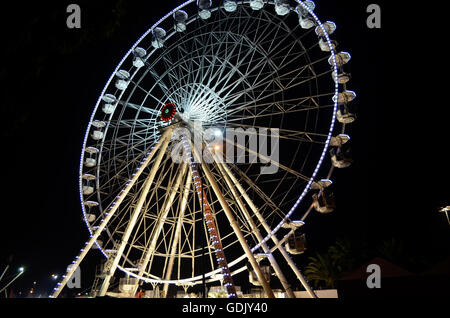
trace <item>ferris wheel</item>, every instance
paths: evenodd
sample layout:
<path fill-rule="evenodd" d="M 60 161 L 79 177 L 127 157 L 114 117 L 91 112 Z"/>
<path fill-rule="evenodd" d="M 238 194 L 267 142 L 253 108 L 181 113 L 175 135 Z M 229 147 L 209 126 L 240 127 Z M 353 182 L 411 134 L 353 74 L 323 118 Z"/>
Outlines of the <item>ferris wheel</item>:
<path fill-rule="evenodd" d="M 344 128 L 356 119 L 350 103 L 357 95 L 346 87 L 351 76 L 342 69 L 351 57 L 349 53 L 337 51 L 337 43 L 329 38 L 337 26 L 331 21 L 322 23 L 314 13 L 315 5 L 312 1 L 264 0 L 234 1 L 189 0 L 168 13 L 139 38 L 119 63 L 103 89 L 92 113 L 82 147 L 79 181 L 83 215 L 90 237 L 54 290 L 52 297 L 58 296 L 90 249 L 97 249 L 107 258 L 93 290 L 95 296 L 103 296 L 110 291 L 112 278 L 122 272 L 127 276 L 125 292 L 134 295 L 142 282 L 161 285 L 166 296 L 170 286 L 191 286 L 199 283 L 221 281 L 230 297 L 237 297 L 233 276 L 248 270 L 250 283 L 262 287 L 267 297 L 275 296 L 270 286 L 270 277 L 276 275 L 288 297 L 296 297 L 282 267 L 291 269 L 311 297 L 317 297 L 290 256 L 305 251 L 305 237 L 302 226 L 310 212 L 329 213 L 335 208 L 330 176 L 335 168 L 345 168 L 351 164 L 350 142 Z"/>

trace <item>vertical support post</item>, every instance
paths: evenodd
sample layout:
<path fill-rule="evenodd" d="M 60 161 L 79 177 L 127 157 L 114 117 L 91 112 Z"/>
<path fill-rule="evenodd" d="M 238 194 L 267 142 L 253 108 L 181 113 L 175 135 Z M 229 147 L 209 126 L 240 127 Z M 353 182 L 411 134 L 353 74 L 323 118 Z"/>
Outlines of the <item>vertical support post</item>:
<path fill-rule="evenodd" d="M 221 165 L 224 169 L 224 170 L 228 175 L 236 186 L 240 193 L 247 203 L 253 212 L 257 217 L 259 221 L 263 226 L 265 230 L 269 233 L 272 231 L 270 227 L 262 216 L 259 212 L 258 208 L 257 208 L 249 197 L 246 192 L 232 173 L 226 164 Z M 309 294 L 313 298 L 318 298 L 314 292 L 307 282 L 284 248 L 283 246 L 279 246 L 279 250 L 286 261 Z M 279 241 L 275 235 L 272 235 L 271 238 L 275 245 L 278 245 Z"/>
<path fill-rule="evenodd" d="M 217 157 L 217 154 L 213 154 L 214 158 L 219 169 L 228 187 L 231 191 L 233 196 L 238 204 L 245 217 L 247 221 L 250 225 L 253 230 L 258 241 L 262 241 L 263 238 L 258 228 L 252 218 L 250 214 L 244 204 L 241 198 L 237 193 L 235 188 L 229 177 L 224 170 L 223 165 Z M 269 261 L 281 283 L 287 294 L 289 298 L 296 298 L 290 286 L 280 268 L 277 262 L 270 251 L 270 250 L 265 242 L 261 246 L 263 250 L 268 256 Z"/>
<path fill-rule="evenodd" d="M 173 187 L 169 191 L 169 197 L 165 204 L 157 221 L 155 227 L 152 238 L 151 238 L 149 247 L 145 250 L 144 258 L 141 264 L 138 275 L 141 276 L 143 275 L 151 257 L 156 248 L 157 241 L 160 235 L 163 226 L 164 226 L 167 216 L 179 187 L 183 177 L 186 173 L 187 168 L 187 164 L 183 162 L 181 169 L 178 174 Z M 137 291 L 138 285 L 138 281 L 133 288 L 133 294 Z"/>
<path fill-rule="evenodd" d="M 104 219 L 84 247 L 65 275 L 63 275 L 63 279 L 54 290 L 53 294 L 49 297 L 54 298 L 58 297 L 60 293 L 72 276 L 84 258 L 98 238 L 123 201 L 128 194 L 133 185 L 135 184 L 139 177 L 152 159 L 155 154 L 159 149 L 161 145 L 161 142 L 170 137 L 172 131 L 166 131 L 162 136 L 159 143 L 157 143 L 145 159 L 141 166 L 135 174 L 129 181 L 117 199 L 110 204 Z"/>
<path fill-rule="evenodd" d="M 253 254 L 246 241 L 244 236 L 233 215 L 233 214 L 226 201 L 225 198 L 221 192 L 219 187 L 206 164 L 203 168 L 205 173 L 206 177 L 212 188 L 227 217 L 229 222 L 235 233 L 250 263 L 255 271 L 259 281 L 263 287 L 266 293 L 269 298 L 275 298 L 275 297 L 256 260 Z M 194 153 L 198 160 L 199 156 L 196 152 L 194 147 Z"/>
<path fill-rule="evenodd" d="M 225 255 L 214 217 L 213 217 L 211 209 L 207 199 L 204 193 L 203 184 L 201 180 L 197 166 L 193 157 L 191 147 L 188 140 L 184 137 L 184 147 L 187 156 L 190 162 L 190 166 L 196 192 L 204 213 L 203 217 L 207 226 L 207 230 L 211 241 L 211 245 L 214 247 L 216 260 L 221 270 L 229 298 L 237 298 L 235 287 Z"/>
<path fill-rule="evenodd" d="M 177 224 L 170 253 L 170 256 L 165 277 L 165 280 L 170 280 L 172 273 L 175 256 L 178 244 L 178 241 L 180 237 L 183 223 L 183 220 L 187 204 L 187 201 L 189 193 L 192 180 L 191 173 L 188 169 L 188 173 L 183 191 L 182 198 L 180 204 L 180 210 L 177 221 Z M 168 292 L 169 284 L 165 283 L 163 288 L 163 292 L 166 298 Z"/>
<path fill-rule="evenodd" d="M 140 214 L 146 198 L 152 184 L 157 171 L 161 163 L 163 157 L 169 144 L 172 131 L 172 127 L 169 127 L 165 132 L 161 138 L 162 140 L 162 144 L 160 150 L 150 171 L 145 182 L 140 196 L 129 222 L 126 230 L 122 237 L 121 242 L 113 261 L 111 268 L 109 272 L 102 283 L 101 288 L 99 292 L 99 296 L 104 296 L 106 293 L 110 283 L 111 278 L 114 274 L 128 241 L 132 231 Z"/>

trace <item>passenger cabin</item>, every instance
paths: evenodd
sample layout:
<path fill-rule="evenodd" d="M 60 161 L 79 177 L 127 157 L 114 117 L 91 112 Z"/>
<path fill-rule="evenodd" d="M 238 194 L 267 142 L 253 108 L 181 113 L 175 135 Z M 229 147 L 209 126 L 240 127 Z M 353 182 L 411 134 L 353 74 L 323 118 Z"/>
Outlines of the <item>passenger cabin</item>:
<path fill-rule="evenodd" d="M 286 243 L 285 244 L 285 248 L 290 254 L 297 255 L 304 253 L 306 249 L 306 238 L 305 233 L 301 234 L 297 231 L 294 231 L 289 237 Z"/>
<path fill-rule="evenodd" d="M 303 7 L 302 5 L 298 5 L 296 9 L 298 16 L 300 26 L 304 29 L 309 29 L 315 26 L 316 25 L 315 21 L 312 17 L 308 10 Z M 315 5 L 313 1 L 303 1 L 304 5 L 306 5 L 311 12 L 315 9 Z"/>
<path fill-rule="evenodd" d="M 289 0 L 275 0 L 275 11 L 277 14 L 278 15 L 282 16 L 287 15 L 290 11 L 290 7 Z"/>
<path fill-rule="evenodd" d="M 144 59 L 147 53 L 148 52 L 144 49 L 140 47 L 136 47 L 133 52 L 134 55 L 133 60 L 133 66 L 137 67 L 135 68 L 140 68 L 144 66 L 145 65 L 145 61 Z"/>
<path fill-rule="evenodd" d="M 87 147 L 85 150 L 85 152 L 84 165 L 89 168 L 91 167 L 95 167 L 97 162 L 97 155 L 99 151 L 97 148 L 93 147 Z"/>
<path fill-rule="evenodd" d="M 163 47 L 166 35 L 166 31 L 163 29 L 159 27 L 155 27 L 152 31 L 152 46 L 156 49 L 161 48 Z"/>
<path fill-rule="evenodd" d="M 115 96 L 111 94 L 104 94 L 106 95 L 102 96 L 102 100 L 104 103 L 102 107 L 103 112 L 106 114 L 112 114 L 114 111 L 116 107 L 116 104 L 117 100 Z"/>
<path fill-rule="evenodd" d="M 82 191 L 84 195 L 89 195 L 93 193 L 94 191 L 94 186 L 93 181 L 97 178 L 93 175 L 89 174 L 85 174 L 82 176 L 83 182 Z"/>
<path fill-rule="evenodd" d="M 257 275 L 252 266 L 250 263 L 247 263 L 247 268 L 249 272 L 249 282 L 253 285 L 257 286 L 261 286 L 261 284 L 258 279 Z M 270 282 L 271 271 L 271 267 L 269 266 L 260 266 L 260 268 L 267 282 Z"/>
<path fill-rule="evenodd" d="M 345 168 L 350 166 L 353 162 L 351 148 L 349 141 L 337 147 L 333 147 L 330 149 L 330 153 L 332 164 L 334 167 L 341 168 Z"/>
<path fill-rule="evenodd" d="M 102 130 L 106 125 L 106 123 L 102 121 L 96 120 L 95 119 L 92 123 L 92 128 L 93 130 L 91 134 L 92 139 L 96 140 L 100 140 L 103 138 L 104 134 Z"/>
<path fill-rule="evenodd" d="M 337 115 L 336 113 L 337 120 L 341 123 L 345 124 L 349 124 L 353 123 L 356 119 L 356 115 L 350 111 L 348 105 L 344 104 L 338 106 Z"/>
<path fill-rule="evenodd" d="M 117 78 L 115 84 L 116 88 L 123 91 L 124 90 L 127 88 L 130 80 L 130 73 L 127 71 L 123 70 L 119 70 L 118 72 L 117 70 L 116 76 Z"/>
<path fill-rule="evenodd" d="M 179 10 L 173 13 L 174 24 L 174 27 L 177 32 L 182 32 L 186 31 L 186 22 L 188 18 L 188 14 L 184 11 L 183 10 Z"/>
<path fill-rule="evenodd" d="M 228 12 L 232 12 L 236 11 L 237 7 L 237 0 L 224 0 L 223 3 L 224 10 Z"/>
<path fill-rule="evenodd" d="M 321 213 L 328 213 L 332 212 L 335 208 L 335 201 L 333 192 L 331 191 L 327 188 L 326 188 L 321 191 L 322 192 L 316 193 L 315 192 L 312 196 L 313 200 L 313 206 L 315 210 Z"/>
<path fill-rule="evenodd" d="M 264 1 L 262 0 L 251 0 L 250 2 L 250 6 L 253 10 L 258 11 L 256 10 L 261 10 L 264 6 Z"/>
<path fill-rule="evenodd" d="M 210 0 L 197 0 L 197 5 L 199 9 L 199 17 L 204 20 L 209 19 L 211 15 L 210 8 L 212 4 L 212 1 Z"/>

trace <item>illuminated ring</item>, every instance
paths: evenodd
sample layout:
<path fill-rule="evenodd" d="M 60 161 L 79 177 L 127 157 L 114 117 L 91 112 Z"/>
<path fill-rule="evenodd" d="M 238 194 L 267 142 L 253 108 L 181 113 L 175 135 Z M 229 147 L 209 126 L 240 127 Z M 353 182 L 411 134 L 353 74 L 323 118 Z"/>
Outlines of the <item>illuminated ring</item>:
<path fill-rule="evenodd" d="M 195 2 L 191 0 L 179 6 L 160 20 L 139 39 L 128 52 L 118 65 L 105 86 L 92 114 L 83 144 L 83 149 L 80 166 L 80 196 L 82 203 L 83 214 L 89 231 L 92 235 L 93 229 L 87 218 L 87 212 L 86 208 L 88 205 L 87 195 L 83 193 L 83 181 L 88 179 L 83 177 L 87 170 L 85 166 L 86 160 L 87 149 L 89 145 L 89 137 L 92 136 L 95 129 L 100 127 L 98 136 L 101 144 L 96 144 L 100 150 L 98 160 L 101 161 L 101 151 L 108 146 L 104 144 L 101 133 L 105 135 L 110 127 L 110 123 L 109 119 L 113 118 L 114 111 L 110 116 L 99 118 L 102 114 L 99 107 L 107 94 L 107 89 L 111 87 L 114 79 L 125 63 L 133 54 L 138 45 L 164 21 L 177 11 Z M 319 169 L 323 161 L 331 139 L 335 124 L 338 105 L 337 99 L 333 101 L 333 110 L 331 118 L 331 122 L 318 163 L 305 186 L 302 192 L 292 207 L 278 224 L 264 239 L 257 244 L 251 249 L 255 250 L 274 235 L 292 214 L 311 187 L 312 183 L 318 174 Z M 311 10 L 300 1 L 297 2 L 312 15 L 318 26 L 323 31 L 326 42 L 330 49 L 331 60 L 333 61 L 332 70 L 337 73 L 336 60 L 335 53 L 330 40 L 322 24 Z M 171 120 L 175 114 L 176 110 L 174 103 L 168 102 L 157 115 L 151 114 L 148 116 L 153 118 L 158 115 L 163 122 L 167 122 Z M 129 80 L 133 80 L 136 73 L 133 70 L 128 73 L 120 73 L 120 79 L 122 80 L 121 87 L 126 87 Z M 334 94 L 336 97 L 339 93 L 339 86 L 336 80 L 334 87 Z M 120 266 L 119 265 L 119 268 L 131 275 L 135 276 L 137 275 Z M 124 91 L 120 91 L 116 96 L 117 100 L 121 100 Z M 102 203 L 99 195 L 98 205 L 102 210 Z M 101 252 L 107 257 L 107 255 L 103 248 L 99 246 Z M 251 1 L 243 1 L 242 4 L 247 4 Z M 170 113 L 163 114 L 167 108 Z M 165 108 L 170 104 L 174 107 Z M 158 133 L 155 129 L 155 137 Z M 212 276 L 209 272 L 207 276 Z M 189 279 L 182 281 L 192 281 Z M 171 283 L 176 283 L 176 281 L 171 281 Z"/>
<path fill-rule="evenodd" d="M 160 117 L 162 121 L 168 122 L 173 119 L 176 113 L 176 107 L 174 103 L 167 103 L 166 106 L 165 104 L 161 110 L 161 112 Z"/>

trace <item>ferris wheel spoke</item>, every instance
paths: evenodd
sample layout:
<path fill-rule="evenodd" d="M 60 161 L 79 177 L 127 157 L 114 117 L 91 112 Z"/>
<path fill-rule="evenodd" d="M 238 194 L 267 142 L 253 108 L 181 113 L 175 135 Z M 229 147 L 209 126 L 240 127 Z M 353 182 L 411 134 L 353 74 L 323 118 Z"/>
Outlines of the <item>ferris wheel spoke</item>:
<path fill-rule="evenodd" d="M 150 91 L 145 89 L 140 85 L 136 83 L 134 83 L 140 90 L 147 94 L 147 96 L 151 97 L 154 101 L 156 101 L 158 105 L 164 105 L 164 102 L 159 98 L 153 95 Z M 168 97 L 167 92 L 163 92 L 163 97 L 167 97 L 165 98 L 169 99 L 169 95 Z"/>
<path fill-rule="evenodd" d="M 235 165 L 231 164 L 224 164 L 225 167 L 230 167 L 238 174 L 242 181 L 244 181 L 248 184 L 249 188 L 250 189 L 255 193 L 264 201 L 264 205 L 270 207 L 271 211 L 269 215 L 265 215 L 265 217 L 269 217 L 271 214 L 275 213 L 279 217 L 284 217 L 285 214 L 275 202 L 273 202 L 271 198 L 258 186 L 251 180 L 246 173 L 245 173 Z"/>
<path fill-rule="evenodd" d="M 271 110 L 271 108 L 267 107 L 264 109 L 260 110 L 260 113 L 252 114 L 245 114 L 244 120 L 263 118 L 264 117 L 272 117 L 279 116 L 307 111 L 312 111 L 321 109 L 330 108 L 330 109 L 334 107 L 332 104 L 324 105 L 317 107 L 318 106 L 313 106 L 298 108 L 294 106 L 287 109 L 282 108 L 280 104 L 275 104 L 279 109 L 279 111 L 275 111 L 271 113 L 267 111 Z M 228 117 L 227 122 L 234 122 L 241 121 L 244 119 L 236 115 Z M 309 98 L 304 100 L 310 100 L 314 102 L 314 98 L 309 99 Z M 322 96 L 327 96 L 327 95 L 331 96 L 331 94 L 325 94 Z"/>
<path fill-rule="evenodd" d="M 155 116 L 159 115 L 159 110 L 149 108 L 142 105 L 139 105 L 124 101 L 120 100 L 119 99 L 118 103 L 123 106 L 149 114 Z"/>
<path fill-rule="evenodd" d="M 249 247 L 241 230 L 237 225 L 236 220 L 233 215 L 220 189 L 215 180 L 212 176 L 207 164 L 203 164 L 202 167 L 206 177 L 210 184 L 213 190 L 223 209 L 226 216 L 238 239 L 240 244 L 253 268 L 257 274 L 258 279 L 263 287 L 268 297 L 273 298 L 274 295 L 261 270 L 254 256 Z M 195 156 L 198 161 L 199 159 L 199 155 L 193 147 L 194 158 Z"/>
<path fill-rule="evenodd" d="M 258 242 L 262 242 L 263 238 L 259 230 L 250 213 L 247 209 L 243 200 L 236 189 L 232 179 L 228 175 L 223 163 L 218 163 L 219 159 L 215 153 L 214 160 L 215 158 L 215 163 L 219 170 L 222 176 L 225 180 L 228 187 L 232 193 L 233 198 L 237 203 L 241 212 L 243 213 L 246 220 L 255 233 L 256 238 Z M 268 257 L 269 261 L 281 283 L 287 293 L 288 297 L 295 298 L 295 296 L 291 288 L 279 266 L 268 247 L 266 243 L 263 243 L 262 246 L 264 252 Z"/>
<path fill-rule="evenodd" d="M 277 127 L 279 134 L 279 138 L 297 141 L 302 142 L 308 142 L 320 144 L 324 144 L 328 136 L 327 134 L 323 134 L 312 132 L 308 132 L 295 130 L 283 129 Z M 241 123 L 237 124 L 233 123 L 227 123 L 228 126 L 239 128 L 254 128 L 256 131 L 248 130 L 245 132 L 248 134 L 256 134 L 261 137 L 267 137 L 271 136 L 267 132 L 274 128 L 262 126 L 254 125 L 248 125 Z M 256 129 L 259 130 L 257 133 Z"/>
<path fill-rule="evenodd" d="M 333 105 L 324 105 L 320 106 L 317 101 L 318 98 L 323 97 L 329 95 L 327 94 L 321 95 L 293 98 L 284 100 L 272 100 L 265 102 L 264 101 L 267 97 L 260 98 L 257 100 L 253 99 L 253 100 L 240 103 L 233 104 L 233 106 L 227 113 L 228 116 L 246 112 L 257 111 L 262 111 L 258 109 L 260 108 L 271 109 L 274 105 L 281 111 L 290 110 L 294 109 L 297 111 L 301 111 L 306 110 L 315 109 L 332 106 Z"/>
<path fill-rule="evenodd" d="M 310 76 L 300 77 L 307 70 L 312 71 L 312 65 L 321 61 L 324 59 L 321 59 L 306 65 L 304 65 L 293 70 L 290 70 L 283 74 L 278 74 L 274 77 L 272 72 L 267 72 L 269 74 L 260 79 L 264 68 L 258 65 L 253 69 L 245 74 L 244 77 L 230 86 L 223 89 L 228 91 L 224 98 L 226 100 L 230 98 L 236 99 L 236 95 L 242 94 L 242 92 L 232 93 L 235 87 L 243 81 L 247 81 L 252 71 L 260 69 L 255 76 L 254 82 L 250 84 L 253 91 L 255 91 L 259 88 L 261 89 L 261 93 L 265 93 L 270 86 L 274 84 L 278 86 L 279 90 L 274 90 L 275 94 L 291 89 L 310 82 L 331 73 L 331 70 Z M 263 95 L 265 96 L 258 95 L 257 100 L 273 96 L 271 95 Z M 289 63 L 296 62 L 292 58 Z M 229 88 L 233 86 L 233 90 Z M 292 76 L 293 73 L 297 76 Z"/>
<path fill-rule="evenodd" d="M 180 200 L 177 219 L 177 223 L 174 236 L 172 240 L 171 250 L 170 251 L 170 255 L 167 266 L 166 274 L 164 278 L 166 281 L 171 279 L 173 267 L 177 250 L 178 248 L 178 254 L 181 254 L 181 251 L 178 246 L 178 243 L 181 238 L 182 229 L 183 221 L 185 214 L 191 183 L 192 178 L 190 168 L 187 173 L 186 181 L 183 189 L 181 189 L 180 194 L 181 199 Z M 163 289 L 164 295 L 167 295 L 169 284 L 165 283 Z"/>
<path fill-rule="evenodd" d="M 141 212 L 142 206 L 144 205 L 146 197 L 149 191 L 157 171 L 170 140 L 169 136 L 170 136 L 173 130 L 169 128 L 166 132 L 161 146 L 159 150 L 159 153 L 156 158 L 156 161 L 148 175 L 144 186 L 138 202 L 127 226 L 126 231 L 122 238 L 122 241 L 119 246 L 111 265 L 111 269 L 109 273 L 104 280 L 101 287 L 99 294 L 100 296 L 104 296 L 109 286 L 110 280 L 116 269 L 129 238 L 137 220 Z"/>
<path fill-rule="evenodd" d="M 309 295 L 313 298 L 318 298 L 314 292 L 293 261 L 284 248 L 280 245 L 277 237 L 273 234 L 273 230 L 268 224 L 266 220 L 260 212 L 260 211 L 253 202 L 250 198 L 247 191 L 245 191 L 240 182 L 236 178 L 230 170 L 227 164 L 223 165 L 224 170 L 230 178 L 238 190 L 240 194 L 253 212 L 257 218 L 260 223 L 268 234 L 268 237 L 274 242 L 275 246 L 277 246 L 283 257 L 307 291 Z M 249 183 L 253 183 L 251 179 Z"/>
<path fill-rule="evenodd" d="M 176 179 L 170 189 L 166 193 L 165 197 L 165 201 L 163 207 L 159 210 L 157 222 L 154 227 L 154 231 L 144 254 L 143 258 L 140 262 L 139 276 L 143 276 L 144 271 L 145 273 L 151 257 L 152 259 L 157 248 L 158 239 L 163 231 L 163 228 L 167 217 L 179 188 L 182 180 L 186 173 L 187 169 L 187 164 L 183 164 L 179 167 Z M 136 282 L 135 286 L 133 288 L 135 294 L 138 287 Z"/>

